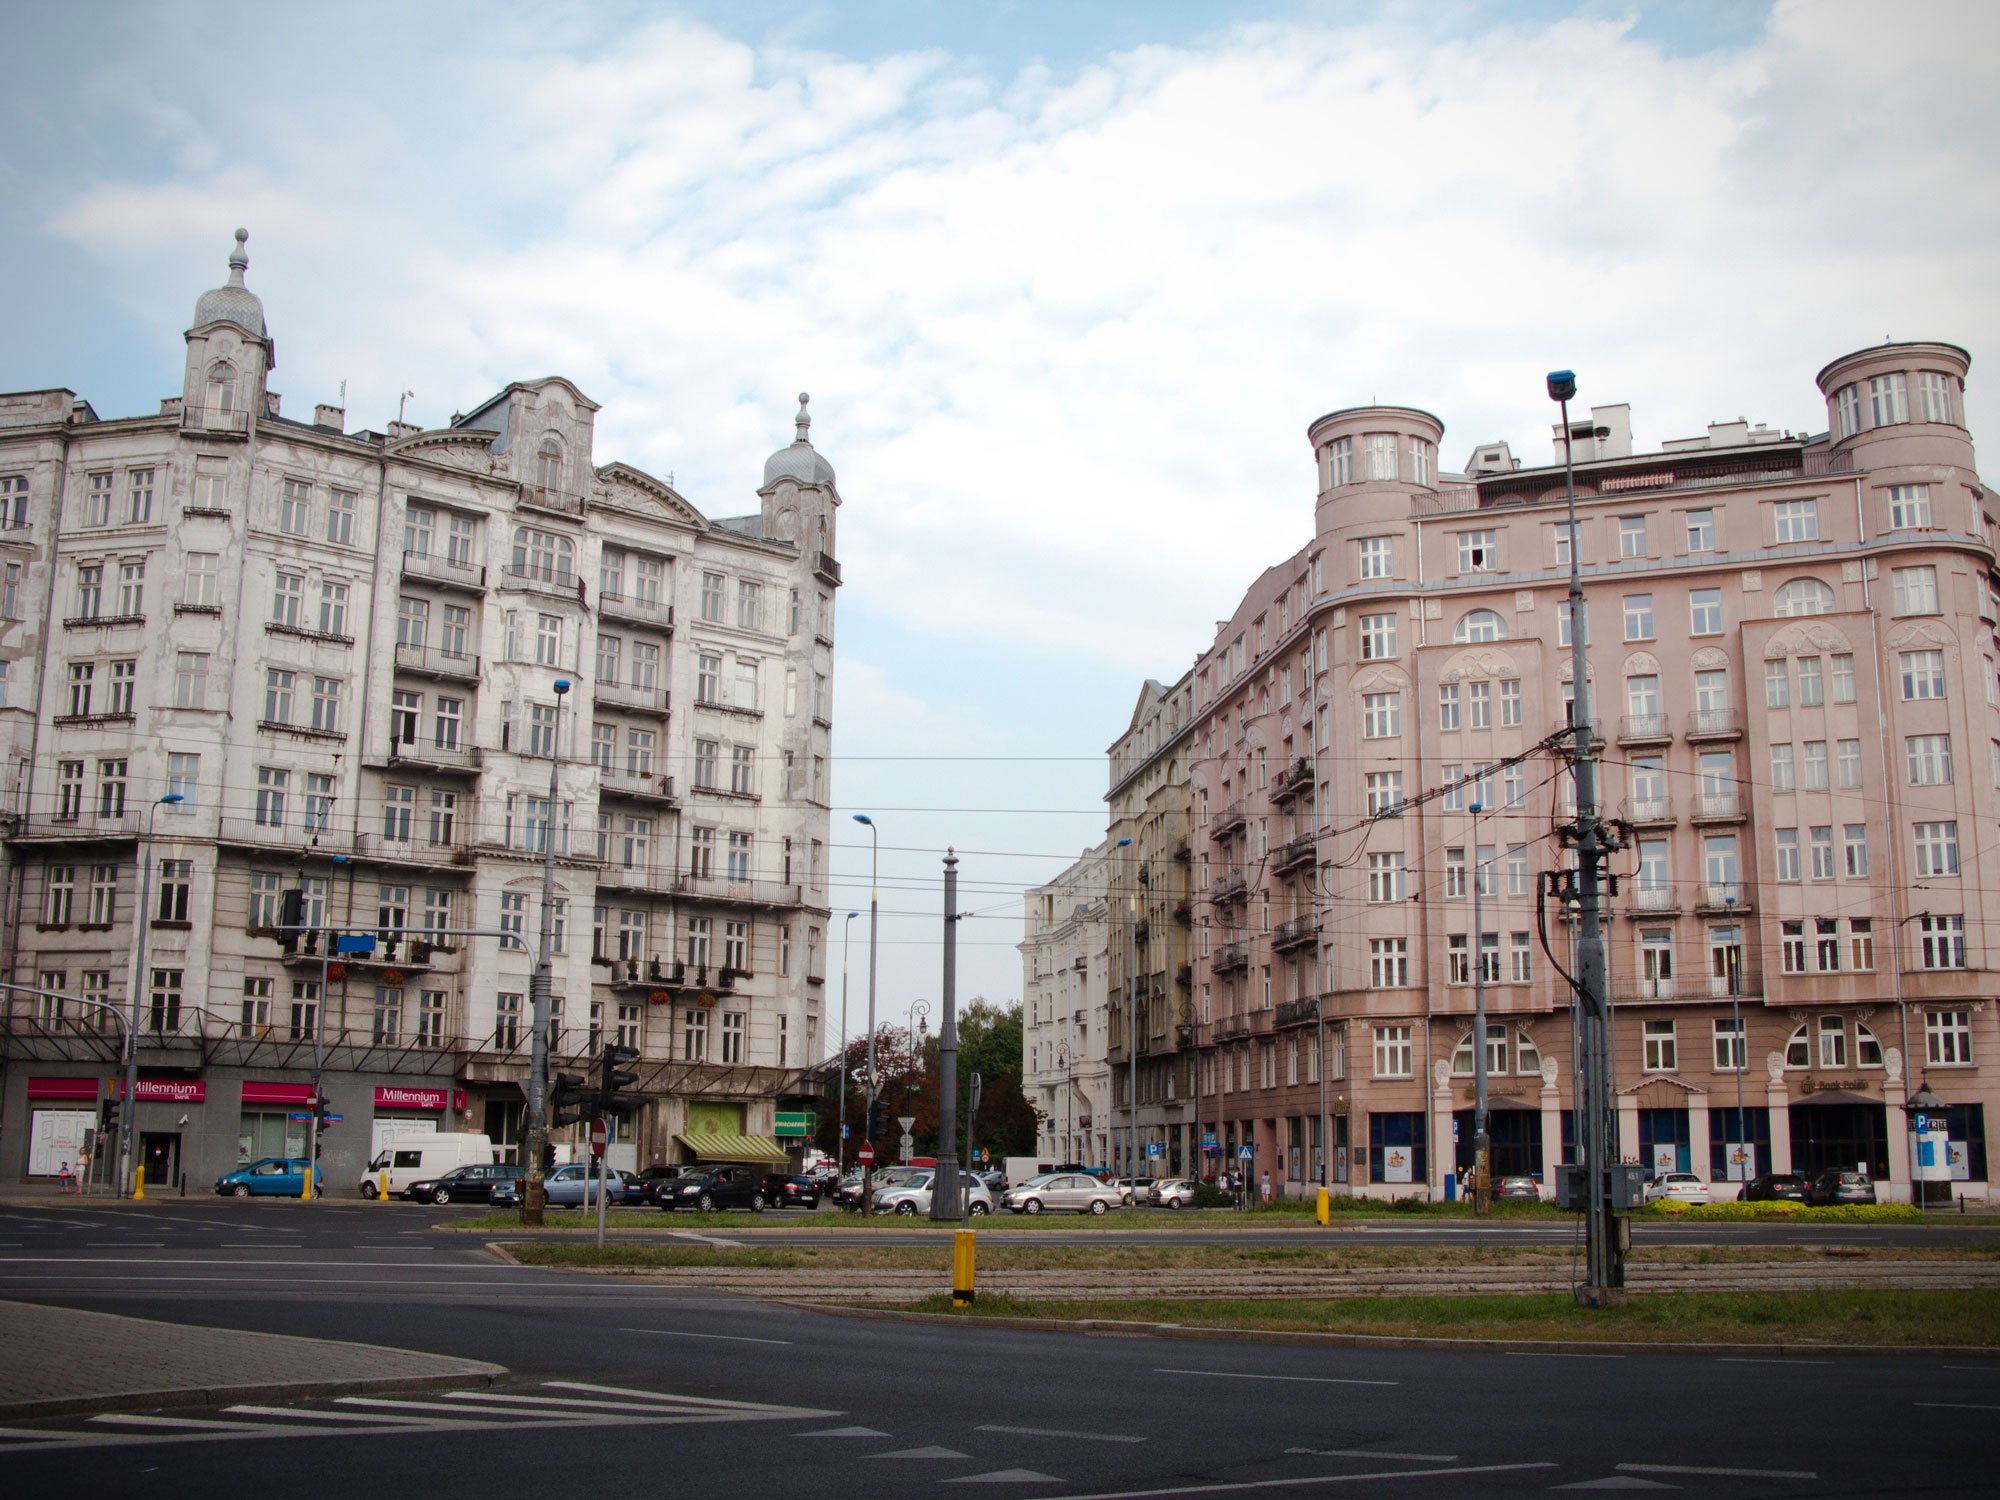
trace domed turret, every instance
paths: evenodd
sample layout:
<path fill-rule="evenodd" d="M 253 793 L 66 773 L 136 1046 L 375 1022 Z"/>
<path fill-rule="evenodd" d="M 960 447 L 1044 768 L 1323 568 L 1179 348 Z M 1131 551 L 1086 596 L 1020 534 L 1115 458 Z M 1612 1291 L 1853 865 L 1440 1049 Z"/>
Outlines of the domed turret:
<path fill-rule="evenodd" d="M 226 285 L 204 293 L 198 302 L 190 329 L 200 328 L 215 322 L 232 323 L 261 339 L 268 337 L 261 300 L 244 285 L 244 274 L 248 261 L 245 245 L 248 235 L 247 229 L 238 228 L 235 232 L 236 244 L 228 259 L 229 277 Z"/>
<path fill-rule="evenodd" d="M 790 477 L 803 483 L 833 485 L 835 476 L 832 466 L 814 450 L 808 438 L 810 419 L 808 412 L 809 394 L 801 391 L 798 399 L 800 404 L 796 422 L 796 436 L 793 443 L 770 456 L 765 464 L 763 484 L 767 487 L 780 478 Z"/>

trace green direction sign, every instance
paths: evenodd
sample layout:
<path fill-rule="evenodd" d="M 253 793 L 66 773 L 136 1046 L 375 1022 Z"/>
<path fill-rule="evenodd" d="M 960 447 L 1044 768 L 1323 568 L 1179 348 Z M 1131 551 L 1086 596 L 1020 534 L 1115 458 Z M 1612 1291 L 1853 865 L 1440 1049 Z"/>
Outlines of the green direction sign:
<path fill-rule="evenodd" d="M 812 1135 L 816 1127 L 816 1113 L 812 1111 L 777 1111 L 775 1117 L 775 1135 L 779 1137 L 806 1137 Z"/>

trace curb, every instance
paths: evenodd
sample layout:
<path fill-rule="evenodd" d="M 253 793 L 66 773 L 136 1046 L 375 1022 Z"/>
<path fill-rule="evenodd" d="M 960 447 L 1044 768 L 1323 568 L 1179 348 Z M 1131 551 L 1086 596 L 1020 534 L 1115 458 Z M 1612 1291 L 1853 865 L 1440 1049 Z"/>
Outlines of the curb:
<path fill-rule="evenodd" d="M 459 1374 L 371 1378 L 332 1381 L 140 1390 L 0 1404 L 0 1420 L 45 1418 L 143 1408 L 211 1405 L 248 1400 L 299 1400 L 392 1391 L 413 1391 L 472 1385 L 492 1386 L 508 1373 L 504 1367 L 480 1363 Z"/>
<path fill-rule="evenodd" d="M 1085 1336 L 1283 1343 L 1313 1346 L 1428 1350 L 1436 1352 L 1479 1352 L 1561 1354 L 1602 1354 L 1755 1355 L 1764 1357 L 1869 1356 L 1933 1356 L 2000 1357 L 2000 1348 L 1991 1346 L 1768 1344 L 1602 1341 L 1555 1341 L 1439 1338 L 1302 1331 L 1214 1328 L 1146 1322 L 1093 1319 L 1078 1320 L 929 1313 L 773 1298 L 774 1304 L 835 1317 L 1033 1331 L 1081 1333 Z"/>

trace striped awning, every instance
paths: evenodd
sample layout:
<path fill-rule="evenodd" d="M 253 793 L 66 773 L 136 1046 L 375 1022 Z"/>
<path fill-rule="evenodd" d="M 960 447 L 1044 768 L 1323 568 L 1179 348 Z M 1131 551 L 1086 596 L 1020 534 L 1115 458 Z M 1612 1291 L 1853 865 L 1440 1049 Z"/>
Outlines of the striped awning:
<path fill-rule="evenodd" d="M 773 1139 L 720 1132 L 686 1132 L 673 1137 L 699 1160 L 727 1162 L 767 1162 L 784 1165 L 790 1161 L 786 1150 Z"/>

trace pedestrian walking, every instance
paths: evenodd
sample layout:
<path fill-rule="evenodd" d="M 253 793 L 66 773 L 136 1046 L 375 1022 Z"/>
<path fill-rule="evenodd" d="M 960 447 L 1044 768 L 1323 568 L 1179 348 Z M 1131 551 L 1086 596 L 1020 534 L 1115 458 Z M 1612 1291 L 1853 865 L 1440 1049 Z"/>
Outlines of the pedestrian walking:
<path fill-rule="evenodd" d="M 1271 1200 L 1271 1183 L 1270 1174 L 1267 1169 L 1261 1176 L 1261 1201 L 1268 1204 Z"/>

